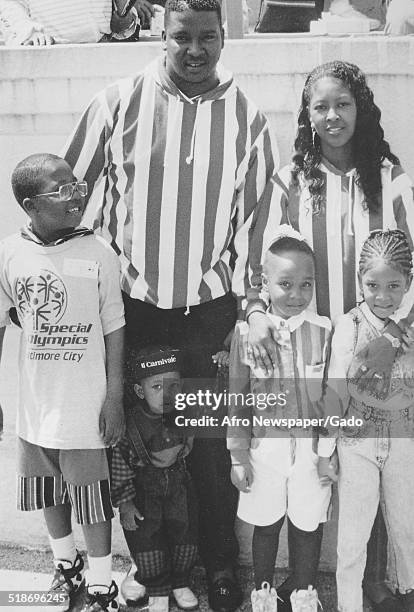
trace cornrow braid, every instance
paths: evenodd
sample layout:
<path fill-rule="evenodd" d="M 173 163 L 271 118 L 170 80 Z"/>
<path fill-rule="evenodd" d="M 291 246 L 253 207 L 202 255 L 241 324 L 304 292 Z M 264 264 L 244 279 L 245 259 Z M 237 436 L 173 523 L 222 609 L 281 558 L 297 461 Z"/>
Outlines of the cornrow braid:
<path fill-rule="evenodd" d="M 396 229 L 392 230 L 373 230 L 362 246 L 359 263 L 359 270 L 360 274 L 364 274 L 370 267 L 370 261 L 377 259 L 381 259 L 387 264 L 401 272 L 403 274 L 408 276 L 411 272 L 413 263 L 412 259 L 412 255 L 406 235 L 402 230 Z"/>

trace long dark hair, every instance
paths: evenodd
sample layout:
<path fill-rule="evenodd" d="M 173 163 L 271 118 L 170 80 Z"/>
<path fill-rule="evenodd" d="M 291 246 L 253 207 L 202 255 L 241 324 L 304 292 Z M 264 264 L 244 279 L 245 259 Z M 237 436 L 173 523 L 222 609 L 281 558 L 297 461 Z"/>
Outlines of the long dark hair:
<path fill-rule="evenodd" d="M 322 203 L 321 189 L 323 184 L 322 174 L 318 167 L 321 161 L 322 155 L 320 140 L 317 135 L 313 138 L 309 115 L 309 107 L 313 87 L 318 80 L 324 77 L 332 77 L 340 80 L 351 92 L 356 102 L 357 114 L 355 130 L 352 139 L 352 153 L 357 175 L 357 183 L 364 193 L 366 207 L 371 211 L 376 211 L 380 207 L 381 179 L 381 168 L 383 161 L 387 159 L 395 164 L 399 164 L 398 158 L 391 152 L 389 144 L 384 138 L 384 132 L 380 124 L 381 112 L 375 103 L 373 93 L 367 84 L 364 73 L 355 65 L 347 62 L 339 61 L 333 61 L 318 66 L 308 75 L 302 94 L 301 105 L 298 116 L 298 129 L 294 145 L 295 151 L 293 158 L 293 177 L 296 182 L 301 172 L 308 185 L 309 191 L 312 197 L 314 212 L 320 211 Z"/>

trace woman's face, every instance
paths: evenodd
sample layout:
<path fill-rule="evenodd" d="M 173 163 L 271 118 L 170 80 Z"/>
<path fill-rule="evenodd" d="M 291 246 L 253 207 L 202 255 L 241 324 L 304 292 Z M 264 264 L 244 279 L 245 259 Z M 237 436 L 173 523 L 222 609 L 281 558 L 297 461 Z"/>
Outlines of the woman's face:
<path fill-rule="evenodd" d="M 352 146 L 352 138 L 355 130 L 357 115 L 357 109 L 355 100 L 349 88 L 340 80 L 333 77 L 327 76 L 321 78 L 313 85 L 309 105 L 309 118 L 312 126 L 316 131 L 320 139 L 323 155 L 328 158 L 331 151 L 337 156 L 341 148 L 346 152 L 351 152 Z"/>

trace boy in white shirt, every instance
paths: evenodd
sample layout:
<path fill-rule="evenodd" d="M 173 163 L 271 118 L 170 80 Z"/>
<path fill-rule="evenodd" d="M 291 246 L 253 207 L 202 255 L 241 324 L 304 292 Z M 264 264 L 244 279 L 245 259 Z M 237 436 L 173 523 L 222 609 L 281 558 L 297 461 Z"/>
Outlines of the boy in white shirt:
<path fill-rule="evenodd" d="M 30 223 L 18 233 L 0 242 L 0 339 L 9 320 L 9 310 L 14 306 L 22 329 L 19 358 L 19 396 L 17 425 L 18 445 L 18 507 L 22 510 L 43 509 L 55 562 L 55 575 L 50 588 L 57 610 L 68 610 L 73 596 L 83 582 L 83 559 L 76 550 L 71 525 L 71 510 L 83 530 L 88 554 L 87 596 L 82 611 L 87 612 L 118 608 L 118 589 L 111 576 L 111 520 L 113 513 L 111 505 L 106 447 L 115 444 L 122 436 L 124 425 L 122 399 L 122 365 L 124 314 L 120 288 L 118 259 L 110 246 L 87 229 L 78 227 L 84 211 L 88 184 L 76 180 L 68 163 L 54 155 L 37 153 L 17 164 L 12 176 L 12 187 L 17 200 L 30 218 Z"/>

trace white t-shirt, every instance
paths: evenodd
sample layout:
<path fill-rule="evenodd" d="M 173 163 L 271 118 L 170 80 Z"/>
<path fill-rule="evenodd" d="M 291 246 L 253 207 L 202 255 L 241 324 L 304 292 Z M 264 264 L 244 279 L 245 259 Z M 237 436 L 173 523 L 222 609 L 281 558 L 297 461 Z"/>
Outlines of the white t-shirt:
<path fill-rule="evenodd" d="M 120 288 L 120 273 L 118 259 L 109 245 L 95 235 L 77 237 L 56 246 L 43 246 L 15 234 L 0 242 L 0 327 L 8 324 L 8 310 L 15 305 L 22 327 L 19 355 L 19 390 L 17 434 L 31 443 L 50 448 L 69 449 L 102 448 L 104 444 L 99 431 L 99 416 L 106 393 L 106 380 L 104 336 L 124 326 L 123 306 Z"/>

